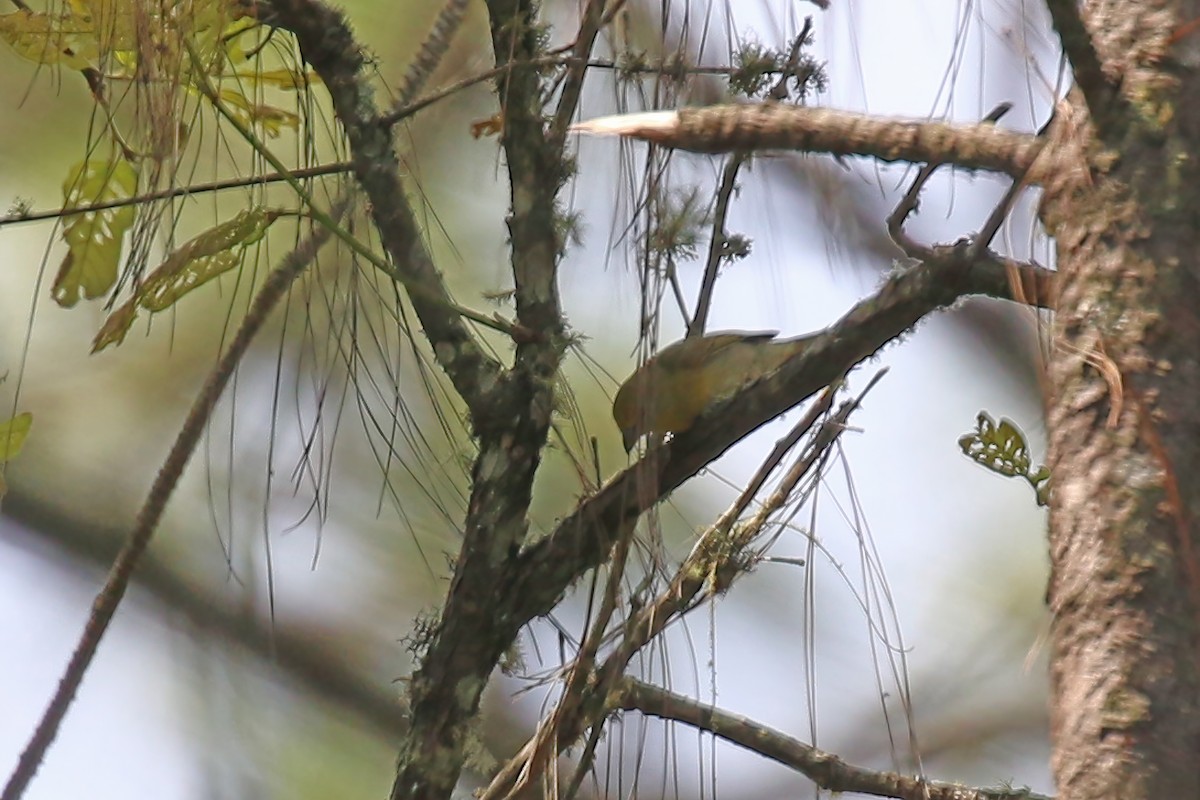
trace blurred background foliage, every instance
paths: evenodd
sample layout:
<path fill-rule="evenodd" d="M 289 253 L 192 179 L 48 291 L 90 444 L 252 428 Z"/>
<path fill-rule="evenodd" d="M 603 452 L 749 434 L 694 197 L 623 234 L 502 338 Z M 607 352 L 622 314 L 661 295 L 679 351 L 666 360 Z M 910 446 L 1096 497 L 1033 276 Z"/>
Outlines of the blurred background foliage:
<path fill-rule="evenodd" d="M 253 348 L 169 507 L 135 591 L 29 797 L 277 797 L 382 797 L 390 781 L 414 621 L 439 607 L 457 544 L 470 446 L 460 415 L 421 343 L 405 331 L 395 288 L 343 250 L 330 246 Z M 811 558 L 808 567 L 767 563 L 729 595 L 671 631 L 637 663 L 643 675 L 747 715 L 869 766 L 924 769 L 937 778 L 1049 788 L 1041 650 L 1044 519 L 1026 489 L 981 471 L 955 445 L 983 407 L 1017 420 L 1040 450 L 1036 318 L 994 303 L 973 303 L 929 322 L 882 359 L 893 369 L 871 398 L 821 492 L 780 538 L 778 553 Z M 295 242 L 297 227 L 276 226 L 243 267 L 133 330 L 122 346 L 90 357 L 89 344 L 105 313 L 99 300 L 67 310 L 50 303 L 49 284 L 62 253 L 54 223 L 0 227 L 0 410 L 33 410 L 37 422 L 20 460 L 9 467 L 0 527 L 0 630 L 12 647 L 0 670 L 0 761 L 11 764 L 48 698 L 106 564 L 126 532 L 190 402 L 268 268 Z M 780 47 L 810 13 L 831 87 L 810 102 L 880 112 L 976 119 L 1000 99 L 1017 102 L 1012 125 L 1028 127 L 1049 106 L 1054 63 L 1043 21 L 1021 3 L 927 0 L 904 12 L 849 0 L 825 10 L 799 3 L 701 3 L 633 4 L 604 47 L 684 54 L 689 63 L 728 63 L 739 36 Z M 728 228 L 752 238 L 752 254 L 723 275 L 711 327 L 808 332 L 832 321 L 892 263 L 882 220 L 903 189 L 905 170 L 786 154 L 761 159 L 744 175 Z M 639 305 L 634 249 L 644 150 L 605 142 L 579 143 L 580 176 L 563 194 L 583 225 L 561 271 L 565 308 L 581 344 L 566 366 L 569 395 L 538 480 L 533 529 L 545 529 L 594 483 L 625 464 L 608 408 L 615 385 L 634 367 Z M 508 310 L 505 173 L 495 138 L 472 138 L 471 126 L 497 110 L 487 81 L 443 99 L 395 129 L 432 250 L 459 302 L 486 312 Z M 589 793 L 688 796 L 714 789 L 742 798 L 793 794 L 807 785 L 786 770 L 683 729 L 628 715 L 609 730 Z M 0 173 L 9 201 L 54 208 L 67 167 L 83 158 L 93 103 L 77 73 L 37 68 L 0 47 Z M 472 780 L 523 744 L 555 689 L 543 680 L 561 663 L 561 632 L 582 630 L 586 585 L 524 635 L 514 674 L 497 677 L 486 701 Z M 686 555 L 693 532 L 720 511 L 779 430 L 767 427 L 678 494 L 655 521 L 666 558 Z M 344 9 L 373 57 L 381 86 L 395 87 L 441 4 L 350 1 Z M 931 240 L 953 240 L 983 218 L 1004 186 L 947 175 L 934 182 L 915 231 Z M 158 254 L 252 203 L 289 204 L 288 190 L 277 186 L 199 195 L 173 204 Z M 437 89 L 492 65 L 482 4 L 475 3 L 430 86 Z M 243 142 L 213 132 L 197 141 L 190 182 L 262 171 Z M 340 156 L 321 87 L 301 103 L 319 132 L 271 141 L 298 165 Z M 599 69 L 584 97 L 586 117 L 635 106 L 666 93 L 651 81 L 621 86 Z M 722 166 L 715 158 L 676 156 L 671 181 L 710 192 Z M 1012 252 L 1048 257 L 1026 209 L 1008 229 Z M 556 41 L 569 39 L 576 3 L 547 3 Z M 719 80 L 695 79 L 679 93 L 679 103 L 718 100 Z M 703 264 L 682 263 L 679 279 L 694 292 Z M 683 320 L 664 314 L 663 342 L 681 333 Z M 599 436 L 599 477 L 591 467 L 588 437 Z M 353 230 L 370 237 L 360 208 Z"/>

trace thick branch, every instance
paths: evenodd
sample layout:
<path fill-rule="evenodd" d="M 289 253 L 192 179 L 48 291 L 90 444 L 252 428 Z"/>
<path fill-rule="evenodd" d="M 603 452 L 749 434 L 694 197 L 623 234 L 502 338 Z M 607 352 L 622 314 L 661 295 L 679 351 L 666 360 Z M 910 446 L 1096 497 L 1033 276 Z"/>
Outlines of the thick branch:
<path fill-rule="evenodd" d="M 1050 800 L 1044 796 L 1022 789 L 986 789 L 907 776 L 888 771 L 876 771 L 848 764 L 834 754 L 821 750 L 740 715 L 734 714 L 628 677 L 610 700 L 612 708 L 639 711 L 645 714 L 688 724 L 776 761 L 803 774 L 823 789 L 833 792 L 851 792 L 909 800 Z"/>
<path fill-rule="evenodd" d="M 996 171 L 1037 183 L 1043 179 L 1042 169 L 1031 170 L 1044 142 L 1037 136 L 1006 131 L 991 125 L 965 125 L 880 118 L 856 113 L 772 103 L 738 105 L 726 105 L 604 117 L 571 126 L 575 132 L 602 135 L 622 135 L 693 152 L 712 153 L 785 149 L 844 156 L 864 156 L 886 161 L 953 163 L 963 168 Z"/>
<path fill-rule="evenodd" d="M 1033 267 L 1008 263 L 991 255 L 972 259 L 973 244 L 965 242 L 955 246 L 930 249 L 930 261 L 891 275 L 878 293 L 863 301 L 779 371 L 708 411 L 690 428 L 667 444 L 653 449 L 634 466 L 612 479 L 596 494 L 584 501 L 551 535 L 526 550 L 511 577 L 499 590 L 500 596 L 517 599 L 514 617 L 526 620 L 547 613 L 574 579 L 603 562 L 615 541 L 647 510 L 751 431 L 806 399 L 916 324 L 925 315 L 973 293 L 1026 301 L 1032 296 L 1043 298 L 1054 295 L 1054 272 Z M 629 640 L 636 649 L 681 607 L 652 606 L 637 621 Z M 685 601 L 708 577 L 681 573 L 680 584 L 673 583 L 667 597 Z M 631 651 L 615 653 L 598 672 L 600 685 L 618 675 Z M 570 744 L 582 729 L 579 725 L 558 730 L 562 742 Z M 498 796 L 504 787 L 493 784 L 487 796 Z M 583 720 L 592 710 L 584 708 L 575 721 Z"/>
<path fill-rule="evenodd" d="M 410 687 L 411 731 L 402 743 L 391 797 L 440 800 L 451 794 L 464 762 L 468 723 L 474 716 L 491 671 L 525 622 L 509 613 L 510 598 L 496 591 L 527 533 L 533 482 L 550 426 L 555 381 L 566 342 L 556 278 L 561 245 L 555 202 L 569 171 L 563 156 L 562 135 L 547 133 L 541 72 L 542 40 L 535 4 L 526 0 L 488 0 L 489 19 L 496 62 L 510 66 L 496 76 L 503 121 L 502 140 L 510 182 L 509 226 L 516 312 L 520 326 L 534 334 L 519 341 L 512 370 L 499 382 L 488 409 L 478 408 L 472 418 L 480 449 L 472 471 L 472 488 L 463 541 L 446 605 Z M 595 34 L 584 38 L 588 50 Z M 599 16 L 599 5 L 589 17 Z"/>
<path fill-rule="evenodd" d="M 519 345 L 516 369 L 530 369 L 549 380 L 564 349 L 560 340 L 563 327 L 556 280 L 561 244 L 556 219 L 555 197 L 569 174 L 563 158 L 562 136 L 553 137 L 546 125 L 540 68 L 534 64 L 542 56 L 540 26 L 535 16 L 535 4 L 526 0 L 490 0 L 488 5 L 494 51 L 498 64 L 509 63 L 512 67 L 497 76 L 497 90 L 502 106 L 503 126 L 502 141 L 511 184 L 511 204 L 509 222 L 517 316 L 523 326 L 542 335 L 537 340 Z"/>
<path fill-rule="evenodd" d="M 1022 295 L 1010 282 L 1010 265 L 995 258 L 972 262 L 964 260 L 970 244 L 934 250 L 937 257 L 910 269 L 893 273 L 877 293 L 861 302 L 837 323 L 813 341 L 812 345 L 773 375 L 705 413 L 691 429 L 676 436 L 669 444 L 654 449 L 636 464 L 608 482 L 600 491 L 588 498 L 547 537 L 526 549 L 503 595 L 519 598 L 513 614 L 523 620 L 547 613 L 575 578 L 603 562 L 619 531 L 750 432 L 793 407 L 914 326 L 925 315 L 971 294 L 1018 300 Z M 1025 266 L 1018 285 L 1041 284 L 1041 299 L 1053 289 L 1054 273 Z"/>

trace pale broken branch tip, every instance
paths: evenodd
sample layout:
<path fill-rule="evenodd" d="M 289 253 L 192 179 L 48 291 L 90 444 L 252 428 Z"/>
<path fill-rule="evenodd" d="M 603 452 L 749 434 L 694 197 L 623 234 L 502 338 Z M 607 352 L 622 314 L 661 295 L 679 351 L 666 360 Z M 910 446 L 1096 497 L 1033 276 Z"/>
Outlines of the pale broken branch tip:
<path fill-rule="evenodd" d="M 567 131 L 581 134 L 601 136 L 636 136 L 640 138 L 654 138 L 654 134 L 665 135 L 673 133 L 679 126 L 679 115 L 677 111 L 656 111 L 604 116 L 570 125 Z"/>

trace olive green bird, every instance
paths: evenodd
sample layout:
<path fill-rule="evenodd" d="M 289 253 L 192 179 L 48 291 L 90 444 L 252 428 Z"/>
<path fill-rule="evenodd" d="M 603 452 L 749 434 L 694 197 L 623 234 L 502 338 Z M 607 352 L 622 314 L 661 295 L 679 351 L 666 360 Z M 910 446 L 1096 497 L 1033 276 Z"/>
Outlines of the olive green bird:
<path fill-rule="evenodd" d="M 741 388 L 776 370 L 786 361 L 804 350 L 817 334 L 782 340 L 775 339 L 777 332 L 743 332 L 729 331 L 682 339 L 668 346 L 647 361 L 622 384 L 613 402 L 613 416 L 621 432 L 627 453 L 643 435 L 677 433 L 687 430 L 710 405 L 735 393 Z"/>

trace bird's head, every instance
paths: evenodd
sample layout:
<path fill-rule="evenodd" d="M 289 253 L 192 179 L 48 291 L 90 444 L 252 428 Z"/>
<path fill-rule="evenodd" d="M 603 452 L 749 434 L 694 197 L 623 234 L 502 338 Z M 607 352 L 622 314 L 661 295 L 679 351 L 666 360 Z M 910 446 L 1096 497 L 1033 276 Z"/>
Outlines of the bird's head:
<path fill-rule="evenodd" d="M 630 452 L 641 435 L 638 423 L 643 417 L 636 387 L 636 381 L 630 380 L 620 387 L 614 400 L 613 407 L 613 417 L 622 435 L 622 439 L 625 451 Z"/>

